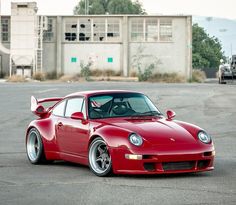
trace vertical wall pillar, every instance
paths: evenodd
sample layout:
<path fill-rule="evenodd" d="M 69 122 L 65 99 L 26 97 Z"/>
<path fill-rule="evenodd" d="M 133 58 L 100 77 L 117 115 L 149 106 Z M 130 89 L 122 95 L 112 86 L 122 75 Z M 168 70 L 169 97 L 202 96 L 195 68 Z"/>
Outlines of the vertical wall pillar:
<path fill-rule="evenodd" d="M 191 16 L 187 16 L 186 19 L 186 35 L 187 33 L 186 38 L 187 38 L 186 40 L 187 44 L 186 49 L 186 76 L 188 79 L 192 77 L 192 18 Z"/>
<path fill-rule="evenodd" d="M 129 29 L 128 16 L 124 16 L 123 18 L 122 27 L 122 41 L 123 39 L 122 46 L 121 63 L 122 66 L 123 64 L 123 74 L 126 78 L 129 74 Z"/>
<path fill-rule="evenodd" d="M 56 45 L 56 69 L 57 75 L 59 75 L 63 73 L 62 62 L 62 31 L 63 33 L 62 28 L 62 18 L 61 16 L 57 16 L 56 25 L 57 34 Z"/>

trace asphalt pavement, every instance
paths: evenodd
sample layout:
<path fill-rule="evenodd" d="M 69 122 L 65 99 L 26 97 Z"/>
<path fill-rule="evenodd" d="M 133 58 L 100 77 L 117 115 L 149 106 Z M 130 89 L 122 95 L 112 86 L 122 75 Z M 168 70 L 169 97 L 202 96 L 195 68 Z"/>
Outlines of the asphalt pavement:
<path fill-rule="evenodd" d="M 120 204 L 177 204 L 181 205 L 192 204 L 215 204 L 236 205 L 236 84 L 220 85 L 216 83 L 192 84 L 169 84 L 126 82 L 44 83 L 10 83 L 2 82 L 0 86 L 0 205 L 15 204 L 19 205 L 38 204 L 67 204 L 89 204 Z M 210 172 L 191 174 L 140 176 L 127 176 L 122 175 L 104 178 L 97 177 L 87 167 L 65 162 L 58 162 L 47 165 L 33 165 L 29 163 L 25 151 L 25 131 L 28 123 L 36 117 L 30 111 L 30 96 L 34 94 L 37 98 L 63 96 L 73 92 L 84 90 L 96 90 L 98 89 L 124 89 L 140 91 L 148 95 L 163 113 L 168 109 L 173 109 L 176 113 L 176 119 L 196 124 L 205 129 L 213 138 L 216 149 L 215 170 Z"/>

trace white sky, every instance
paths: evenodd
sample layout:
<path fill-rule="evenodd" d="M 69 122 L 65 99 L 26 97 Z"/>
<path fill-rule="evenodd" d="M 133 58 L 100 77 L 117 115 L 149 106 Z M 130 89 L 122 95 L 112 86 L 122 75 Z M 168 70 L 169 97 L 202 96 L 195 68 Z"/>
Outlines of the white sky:
<path fill-rule="evenodd" d="M 236 19 L 236 0 L 140 0 L 143 4 L 144 7 L 149 14 L 184 14 L 205 16 L 220 17 L 232 19 Z M 39 10 L 38 9 L 38 14 L 53 15 L 70 15 L 73 13 L 73 9 L 79 0 L 33 0 L 37 2 Z M 1 2 L 1 14 L 10 14 L 10 4 L 11 0 L 0 0 Z M 30 0 L 12 0 L 14 2 L 25 2 Z"/>

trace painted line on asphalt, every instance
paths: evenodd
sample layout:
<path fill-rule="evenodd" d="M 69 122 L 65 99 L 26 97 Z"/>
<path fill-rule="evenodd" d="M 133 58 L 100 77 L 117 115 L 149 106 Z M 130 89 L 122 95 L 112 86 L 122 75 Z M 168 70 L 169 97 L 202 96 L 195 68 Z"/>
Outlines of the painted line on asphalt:
<path fill-rule="evenodd" d="M 37 93 L 45 93 L 55 91 L 59 89 L 54 88 L 56 89 L 49 89 L 38 91 L 34 92 Z"/>

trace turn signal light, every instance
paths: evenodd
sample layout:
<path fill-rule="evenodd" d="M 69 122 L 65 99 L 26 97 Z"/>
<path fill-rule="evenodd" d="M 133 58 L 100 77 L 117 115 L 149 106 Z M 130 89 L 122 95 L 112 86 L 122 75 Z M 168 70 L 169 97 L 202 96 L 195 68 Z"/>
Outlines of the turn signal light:
<path fill-rule="evenodd" d="M 125 154 L 125 158 L 127 159 L 136 160 L 142 160 L 142 155 L 129 154 Z"/>

